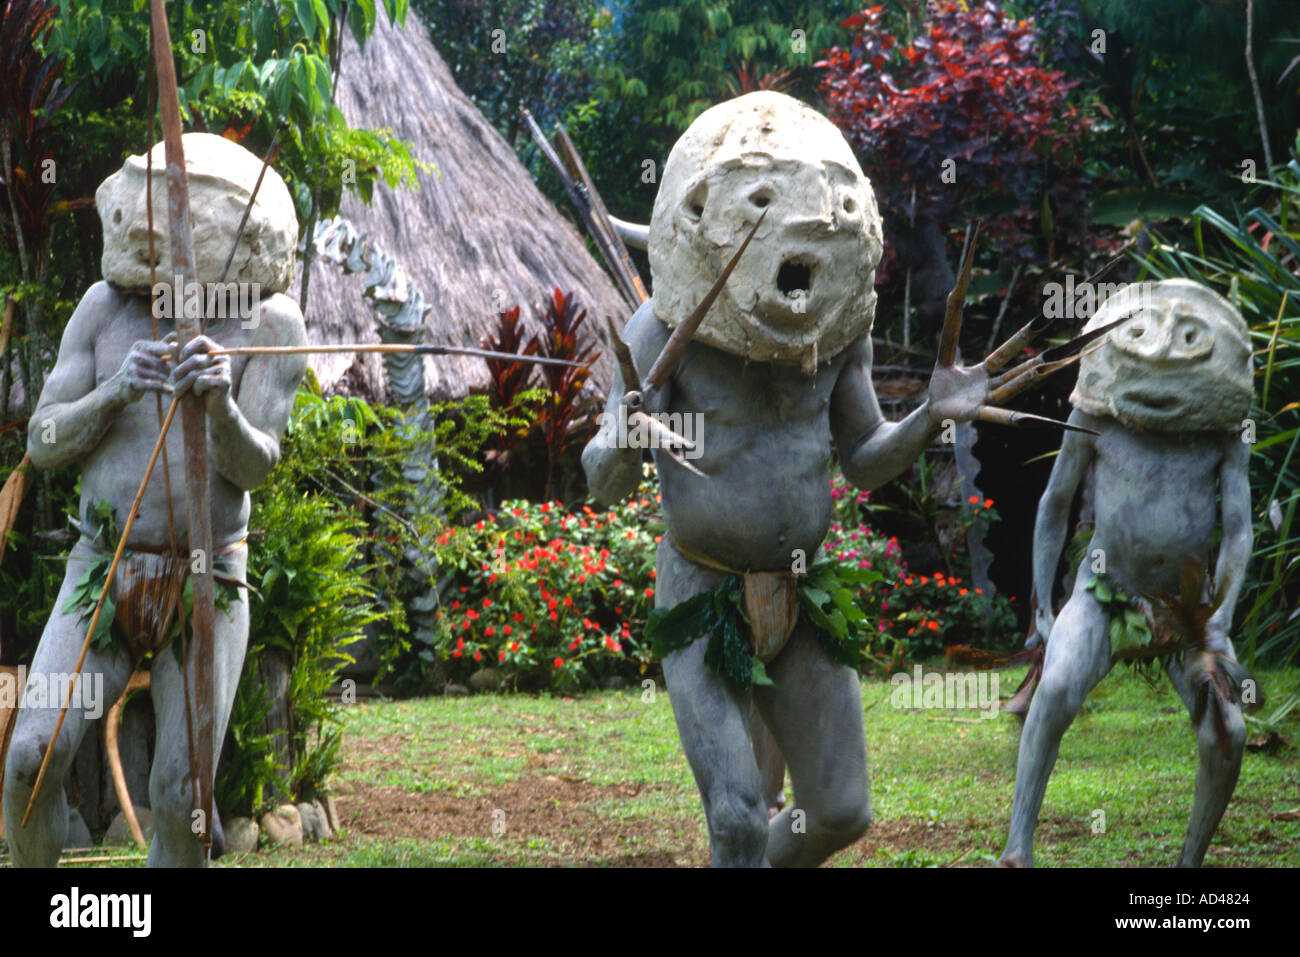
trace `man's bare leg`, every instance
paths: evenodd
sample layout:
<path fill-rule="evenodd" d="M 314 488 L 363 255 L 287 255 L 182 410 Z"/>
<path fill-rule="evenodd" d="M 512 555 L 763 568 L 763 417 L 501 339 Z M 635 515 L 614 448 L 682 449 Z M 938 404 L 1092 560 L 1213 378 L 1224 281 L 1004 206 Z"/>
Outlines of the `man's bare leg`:
<path fill-rule="evenodd" d="M 1041 682 L 1036 690 L 1021 734 L 1009 839 L 998 864 L 1010 867 L 1033 866 L 1033 836 L 1047 783 L 1056 762 L 1060 741 L 1088 694 L 1110 670 L 1109 620 L 1106 611 L 1085 588 L 1090 575 L 1078 574 L 1072 596 L 1052 626 L 1047 645 Z"/>
<path fill-rule="evenodd" d="M 755 689 L 755 700 L 789 764 L 794 801 L 770 822 L 767 854 L 773 866 L 815 866 L 840 849 L 854 842 L 867 830 L 871 820 L 865 739 L 859 679 L 855 671 L 828 659 L 807 623 L 801 623 L 780 655 L 766 668 L 775 686 Z"/>
<path fill-rule="evenodd" d="M 196 832 L 195 807 L 191 781 L 185 691 L 175 653 L 168 647 L 154 657 L 151 691 L 156 714 L 156 750 L 150 777 L 150 802 L 156 827 L 147 862 L 152 867 L 198 867 L 206 865 L 205 854 Z M 249 619 L 246 597 L 242 593 L 225 614 L 218 610 L 215 621 L 214 716 L 214 750 L 211 767 L 216 768 L 238 685 L 247 644 Z M 233 576 L 242 580 L 245 574 L 246 549 L 229 558 Z M 193 704 L 194 650 L 191 639 L 188 661 Z"/>
<path fill-rule="evenodd" d="M 1235 703 L 1224 707 L 1224 721 L 1227 733 L 1228 756 L 1221 753 L 1212 711 L 1214 706 L 1211 701 L 1196 730 L 1199 761 L 1192 811 L 1183 846 L 1178 861 L 1178 867 L 1199 867 L 1235 789 L 1242 762 L 1246 730 L 1240 707 Z M 1165 666 L 1170 679 L 1191 714 L 1194 709 L 1194 698 L 1188 686 L 1182 666 L 1174 661 Z"/>
<path fill-rule="evenodd" d="M 759 769 L 762 793 L 770 817 L 775 817 L 786 805 L 784 794 L 786 763 L 775 737 L 764 721 L 755 703 L 751 705 L 748 722 L 748 727 L 756 762 Z"/>
<path fill-rule="evenodd" d="M 768 813 L 749 731 L 750 695 L 738 692 L 727 680 L 713 673 L 703 661 L 708 641 L 707 636 L 664 658 L 663 667 L 680 739 L 700 792 L 710 833 L 711 855 L 714 866 L 765 866 L 768 831 Z M 664 542 L 658 551 L 656 605 L 670 607 L 691 596 L 716 585 L 722 576 L 688 563 Z"/>
<path fill-rule="evenodd" d="M 21 823 L 63 702 L 61 695 L 49 695 L 43 708 L 25 708 L 18 710 L 5 770 L 4 813 L 7 838 L 15 867 L 55 867 L 66 838 L 69 813 L 63 783 L 83 737 L 91 722 L 86 710 L 94 705 L 101 716 L 121 694 L 132 669 L 128 654 L 116 648 L 107 654 L 90 649 L 81 673 L 88 675 L 103 674 L 102 695 L 98 702 L 87 701 L 85 692 L 96 686 L 82 684 L 81 706 L 69 708 L 26 829 Z M 90 549 L 78 544 L 70 554 L 64 581 L 28 672 L 29 690 L 40 675 L 59 675 L 56 685 L 65 689 L 67 677 L 73 674 L 88 625 L 77 613 L 63 613 L 62 606 L 85 571 Z"/>

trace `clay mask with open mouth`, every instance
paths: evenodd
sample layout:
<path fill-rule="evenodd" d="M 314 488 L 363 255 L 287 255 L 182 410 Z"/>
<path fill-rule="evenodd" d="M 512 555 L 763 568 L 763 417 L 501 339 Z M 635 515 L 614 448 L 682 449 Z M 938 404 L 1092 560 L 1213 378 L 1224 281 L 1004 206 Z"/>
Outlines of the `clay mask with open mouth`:
<path fill-rule="evenodd" d="M 673 327 L 692 311 L 760 214 L 767 217 L 695 336 L 698 341 L 749 359 L 798 364 L 809 372 L 870 331 L 875 309 L 874 274 L 882 252 L 881 222 L 871 187 L 839 130 L 816 111 L 781 93 L 761 92 L 739 97 L 705 111 L 677 142 L 668 159 L 650 223 L 648 244 L 656 316 Z"/>
<path fill-rule="evenodd" d="M 1214 292 L 1189 280 L 1168 280 L 1156 283 L 1131 285 L 1108 301 L 1085 326 L 1085 332 L 1126 316 L 1130 318 L 1085 352 L 1079 363 L 1079 379 L 1069 401 L 1088 414 L 1109 416 L 1133 428 L 1165 432 L 1223 431 L 1239 429 L 1249 412 L 1252 395 L 1252 371 L 1248 333 L 1244 320 L 1230 303 Z"/>

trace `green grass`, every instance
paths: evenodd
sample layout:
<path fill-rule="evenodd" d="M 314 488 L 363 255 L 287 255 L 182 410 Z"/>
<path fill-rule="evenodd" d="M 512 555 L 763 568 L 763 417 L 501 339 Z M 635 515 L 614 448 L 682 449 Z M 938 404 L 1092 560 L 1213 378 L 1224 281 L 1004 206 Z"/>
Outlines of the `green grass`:
<path fill-rule="evenodd" d="M 346 711 L 344 758 L 334 783 L 346 827 L 332 842 L 295 849 L 275 848 L 218 863 L 222 866 L 408 866 L 699 865 L 707 862 L 707 836 L 695 786 L 679 746 L 668 697 L 661 688 L 650 702 L 637 690 L 576 697 L 475 696 L 357 704 Z M 1046 866 L 1168 866 L 1176 860 L 1190 809 L 1196 762 L 1195 742 L 1182 704 L 1163 677 L 1154 689 L 1122 667 L 1097 687 L 1064 739 L 1040 818 L 1035 861 Z M 992 862 L 1003 846 L 1013 789 L 1019 724 L 1005 714 L 983 721 L 977 713 L 894 708 L 889 684 L 873 680 L 862 685 L 876 822 L 862 841 L 833 858 L 832 866 L 982 865 Z M 1300 866 L 1300 823 L 1276 817 L 1300 803 L 1300 708 L 1276 728 L 1294 744 L 1271 755 L 1247 752 L 1236 793 L 1206 859 L 1213 866 Z M 1261 672 L 1267 700 L 1262 715 L 1300 689 L 1300 671 Z M 1001 675 L 1004 696 L 1018 684 L 1019 672 Z M 493 829 L 495 812 L 503 812 L 504 834 Z M 1094 830 L 1097 810 L 1104 813 L 1104 829 Z"/>
<path fill-rule="evenodd" d="M 327 846 L 261 851 L 243 864 L 365 866 L 383 864 L 458 866 L 554 864 L 663 863 L 699 864 L 707 860 L 707 835 L 693 781 L 679 746 L 668 697 L 662 691 L 649 703 L 635 690 L 572 699 L 492 696 L 357 705 L 348 715 L 346 769 L 339 777 L 340 791 L 361 786 L 492 799 L 503 787 L 544 777 L 579 782 L 591 793 L 566 804 L 570 816 L 540 837 L 507 827 L 504 835 L 493 835 L 486 814 L 477 822 L 482 832 L 386 842 L 348 831 Z M 1127 669 L 1118 669 L 1094 691 L 1064 741 L 1040 819 L 1036 862 L 1049 866 L 1165 866 L 1177 858 L 1190 808 L 1196 761 L 1195 742 L 1182 704 L 1163 678 L 1154 690 Z M 991 863 L 1003 846 L 1014 782 L 1018 724 L 1006 715 L 983 721 L 975 713 L 895 709 L 885 682 L 868 682 L 862 686 L 876 823 L 863 841 L 834 858 L 832 865 L 914 866 Z M 1293 746 L 1271 756 L 1248 752 L 1235 795 L 1206 860 L 1212 865 L 1300 865 L 1300 823 L 1273 817 L 1300 804 L 1300 755 Z M 1300 672 L 1261 673 L 1269 699 L 1262 714 L 1300 688 Z M 1300 714 L 1293 712 L 1278 730 L 1292 742 L 1300 738 Z M 1004 694 L 1016 686 L 1020 673 L 1002 675 Z M 1104 812 L 1104 828 L 1094 833 L 1097 810 Z"/>

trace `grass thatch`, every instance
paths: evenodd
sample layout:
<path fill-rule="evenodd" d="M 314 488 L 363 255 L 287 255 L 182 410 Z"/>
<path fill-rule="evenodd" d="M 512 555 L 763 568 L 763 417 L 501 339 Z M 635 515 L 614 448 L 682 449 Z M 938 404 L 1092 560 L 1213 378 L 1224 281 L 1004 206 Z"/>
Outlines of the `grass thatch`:
<path fill-rule="evenodd" d="M 340 209 L 362 233 L 394 255 L 434 307 L 426 317 L 426 341 L 476 347 L 495 322 L 497 307 L 519 304 L 533 329 L 536 304 L 555 286 L 574 292 L 588 311 L 587 333 L 600 338 L 602 355 L 594 369 L 593 383 L 604 392 L 612 381 L 613 365 L 602 320 L 607 312 L 622 323 L 629 310 L 608 277 L 588 252 L 576 228 L 541 194 L 509 146 L 459 88 L 413 11 L 400 31 L 390 26 L 380 5 L 375 30 L 362 52 L 346 31 L 336 102 L 352 126 L 387 129 L 412 144 L 414 155 L 438 171 L 418 174 L 419 188 L 394 190 L 377 185 L 371 207 L 348 197 Z M 308 338 L 312 343 L 378 342 L 375 313 L 363 293 L 362 275 L 346 275 L 334 264 L 317 259 L 313 265 L 307 313 Z M 384 399 L 381 356 L 314 356 L 310 364 L 326 390 Z M 484 360 L 464 357 L 426 357 L 426 390 L 436 398 L 459 396 L 487 384 Z"/>

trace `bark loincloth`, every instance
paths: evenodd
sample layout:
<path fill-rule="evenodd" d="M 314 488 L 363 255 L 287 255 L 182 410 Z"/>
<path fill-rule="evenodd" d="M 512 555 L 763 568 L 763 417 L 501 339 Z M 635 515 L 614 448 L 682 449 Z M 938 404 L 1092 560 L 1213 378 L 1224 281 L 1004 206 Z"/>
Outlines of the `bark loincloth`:
<path fill-rule="evenodd" d="M 725 575 L 717 586 L 687 599 L 672 608 L 651 610 L 645 633 L 652 642 L 652 655 L 661 659 L 706 634 L 711 636 L 704 660 L 714 672 L 731 678 L 743 691 L 753 683 L 771 684 L 763 667 L 778 656 L 787 644 L 799 620 L 801 609 L 807 613 L 815 634 L 828 656 L 838 663 L 856 668 L 869 635 L 864 627 L 865 615 L 856 607 L 853 589 L 883 577 L 876 573 L 847 568 L 834 561 L 817 562 L 803 576 L 790 570 L 748 572 L 734 569 L 714 559 L 670 543 L 672 548 L 690 563 Z"/>
<path fill-rule="evenodd" d="M 115 637 L 135 662 L 159 652 L 180 632 L 182 613 L 192 602 L 188 587 L 193 559 L 188 551 L 163 546 L 133 545 L 126 548 L 116 570 L 112 587 L 98 626 L 96 647 L 104 647 Z M 85 618 L 92 614 L 106 575 L 108 553 L 97 540 L 88 542 L 96 554 L 90 569 L 74 594 L 64 605 L 64 612 L 83 610 Z M 247 540 L 242 538 L 217 550 L 213 558 L 218 607 L 225 611 L 238 588 L 248 589 L 247 583 L 233 576 L 223 559 L 245 546 Z"/>
<path fill-rule="evenodd" d="M 798 575 L 789 570 L 767 571 L 741 571 L 730 568 L 710 557 L 681 546 L 675 541 L 670 541 L 671 547 L 689 562 L 700 567 L 740 577 L 744 617 L 748 625 L 754 654 L 764 665 L 768 664 L 783 650 L 799 620 Z"/>

